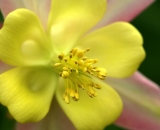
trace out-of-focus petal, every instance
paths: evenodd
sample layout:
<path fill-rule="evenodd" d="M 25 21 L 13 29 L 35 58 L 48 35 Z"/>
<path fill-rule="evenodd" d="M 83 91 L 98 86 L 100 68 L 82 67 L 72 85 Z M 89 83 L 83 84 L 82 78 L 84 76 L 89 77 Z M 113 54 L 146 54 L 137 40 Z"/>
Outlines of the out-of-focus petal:
<path fill-rule="evenodd" d="M 120 78 L 129 76 L 135 71 L 136 71 L 145 56 L 145 54 L 144 50 L 142 46 L 142 42 L 143 42 L 141 34 L 130 24 L 125 22 L 116 22 L 92 33 L 85 37 L 84 38 L 78 45 L 84 49 L 90 47 L 91 51 L 87 53 L 86 52 L 86 56 L 90 58 L 94 58 L 98 59 L 98 63 L 96 63 L 96 66 L 102 67 L 106 69 L 107 71 L 107 76 L 114 77 L 120 77 Z"/>
<path fill-rule="evenodd" d="M 117 121 L 116 124 L 129 129 L 138 130 L 159 130 L 160 128 L 160 91 L 159 86 L 155 84 L 151 81 L 145 77 L 141 74 L 137 72 L 131 77 L 126 79 L 112 79 L 108 78 L 106 81 L 106 83 L 110 84 L 111 86 L 115 88 L 120 95 L 122 99 L 124 104 L 124 108 L 122 113 L 120 117 Z"/>
<path fill-rule="evenodd" d="M 110 23 L 118 21 L 130 21 L 135 17 L 147 7 L 156 0 L 107 0 L 108 4 L 108 7 L 106 13 L 104 17 L 94 28 L 95 29 L 105 26 Z"/>
<path fill-rule="evenodd" d="M 50 34 L 52 38 L 54 43 L 59 51 L 64 53 L 70 51 L 79 38 L 82 36 L 99 21 L 100 21 L 104 14 L 106 9 L 106 1 L 104 0 L 53 0 L 52 3 L 51 11 L 49 17 L 49 34 Z"/>
<path fill-rule="evenodd" d="M 51 69 L 43 67 L 23 67 L 21 68 L 16 68 L 8 71 L 0 75 L 0 101 L 3 105 L 7 106 L 10 112 L 14 118 L 18 121 L 23 123 L 26 122 L 35 122 L 40 120 L 48 113 L 52 99 L 54 91 L 57 85 L 57 77 Z"/>
<path fill-rule="evenodd" d="M 71 99 L 70 100 L 70 104 L 66 104 L 62 97 L 64 91 L 64 87 L 61 87 L 59 86 L 56 92 L 56 95 L 58 102 L 66 114 L 67 115 L 78 130 L 99 130 L 103 129 L 106 125 L 108 125 L 114 122 L 118 117 L 121 113 L 122 108 L 122 104 L 121 100 L 115 90 L 103 82 L 102 81 L 94 80 L 95 82 L 101 86 L 102 86 L 102 90 L 98 90 L 96 91 L 98 95 L 96 95 L 98 96 L 93 98 L 89 97 L 85 91 L 81 89 L 79 90 L 80 100 L 76 102 Z"/>
<path fill-rule="evenodd" d="M 0 31 L 0 58 L 2 61 L 8 64 L 15 66 L 29 65 L 46 64 L 47 61 L 48 63 L 52 52 L 51 49 L 52 48 L 48 38 L 44 31 L 38 18 L 34 13 L 26 9 L 17 9 L 9 14 L 6 18 L 2 28 Z"/>
<path fill-rule="evenodd" d="M 50 9 L 51 0 L 0 0 L 0 7 L 4 17 L 5 17 L 12 11 L 19 8 L 26 8 L 34 12 L 40 19 L 43 25 L 46 26 L 48 18 L 48 16 Z"/>
<path fill-rule="evenodd" d="M 14 67 L 10 66 L 9 65 L 4 63 L 5 62 L 0 61 L 0 74 Z"/>
<path fill-rule="evenodd" d="M 3 24 L 4 23 L 0 23 L 0 30 L 2 28 Z"/>
<path fill-rule="evenodd" d="M 45 118 L 39 122 L 35 123 L 29 123 L 23 124 L 17 123 L 16 128 L 16 130 L 67 130 L 65 129 L 70 130 L 76 130 L 72 123 L 71 122 L 60 107 L 57 102 L 55 98 L 54 97 L 52 104 L 51 108 L 50 106 L 50 110 L 49 112 Z"/>

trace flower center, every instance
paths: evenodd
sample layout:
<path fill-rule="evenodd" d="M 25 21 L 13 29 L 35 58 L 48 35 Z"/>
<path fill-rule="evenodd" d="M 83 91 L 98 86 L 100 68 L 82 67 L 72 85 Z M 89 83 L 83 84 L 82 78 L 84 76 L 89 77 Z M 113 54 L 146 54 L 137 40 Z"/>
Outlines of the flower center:
<path fill-rule="evenodd" d="M 93 76 L 97 77 L 102 80 L 104 80 L 106 76 L 106 69 L 102 68 L 94 67 L 93 65 L 99 61 L 96 59 L 90 59 L 84 56 L 84 54 L 90 50 L 89 48 L 85 50 L 80 50 L 76 48 L 73 48 L 68 55 L 60 54 L 58 57 L 60 61 L 59 63 L 55 63 L 54 66 L 60 71 L 59 75 L 64 79 L 65 87 L 65 91 L 63 95 L 63 98 L 67 104 L 68 103 L 70 102 L 70 97 L 72 97 L 74 101 L 78 101 L 79 99 L 79 88 L 81 88 L 86 91 L 89 96 L 93 98 L 93 97 L 97 96 L 95 89 L 101 89 L 101 86 L 95 83 L 92 78 Z"/>

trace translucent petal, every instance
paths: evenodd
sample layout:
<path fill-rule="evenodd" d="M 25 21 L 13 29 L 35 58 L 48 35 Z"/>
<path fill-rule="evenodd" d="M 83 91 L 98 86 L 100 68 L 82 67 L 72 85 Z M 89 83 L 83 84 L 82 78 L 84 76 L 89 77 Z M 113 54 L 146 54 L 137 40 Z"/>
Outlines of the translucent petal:
<path fill-rule="evenodd" d="M 7 16 L 2 29 L 0 31 L 0 58 L 3 61 L 8 64 L 16 66 L 33 65 L 42 64 L 46 64 L 50 58 L 52 48 L 48 38 L 45 33 L 38 19 L 35 14 L 28 10 L 24 9 L 17 9 L 11 13 Z"/>
<path fill-rule="evenodd" d="M 107 76 L 120 78 L 129 76 L 130 75 L 137 69 L 144 58 L 145 54 L 144 50 L 142 46 L 142 37 L 140 33 L 130 24 L 125 22 L 116 22 L 104 28 L 98 30 L 92 33 L 87 36 L 79 43 L 79 47 L 83 48 L 87 48 L 89 47 L 91 48 L 90 52 L 86 53 L 86 55 L 90 58 L 94 58 L 98 59 L 98 63 L 95 65 L 97 66 L 106 68 L 107 72 Z"/>
<path fill-rule="evenodd" d="M 71 122 L 67 117 L 63 111 L 58 104 L 55 98 L 54 98 L 49 112 L 44 119 L 39 122 L 33 123 L 27 123 L 23 124 L 17 123 L 16 126 L 16 130 L 66 130 L 67 127 L 67 130 L 76 130 L 72 123 Z M 63 121 L 63 126 L 62 124 Z"/>
<path fill-rule="evenodd" d="M 113 87 L 114 87 L 120 95 L 122 99 L 124 104 L 124 108 L 122 113 L 118 120 L 116 121 L 116 125 L 117 124 L 128 129 L 139 130 L 159 130 L 160 128 L 160 90 L 159 86 L 154 83 L 141 74 L 137 72 L 134 75 L 126 79 L 113 79 L 109 78 L 105 81 Z"/>
<path fill-rule="evenodd" d="M 94 28 L 95 29 L 108 25 L 110 23 L 118 21 L 130 21 L 134 18 L 146 8 L 154 2 L 154 0 L 107 0 L 108 4 L 108 7 L 104 17 L 103 18 Z"/>
<path fill-rule="evenodd" d="M 48 16 L 50 9 L 51 0 L 0 0 L 0 7 L 4 17 L 5 17 L 11 12 L 14 10 L 18 9 L 19 8 L 25 8 L 30 10 L 34 12 L 40 19 L 43 25 L 46 26 L 48 18 Z"/>
<path fill-rule="evenodd" d="M 0 75 L 0 95 L 1 103 L 6 106 L 7 106 L 9 110 L 12 115 L 17 121 L 22 123 L 26 122 L 30 122 L 33 121 L 33 122 L 41 120 L 48 113 L 52 99 L 54 91 L 57 85 L 57 78 L 55 74 L 53 73 L 51 69 L 42 67 L 33 67 L 31 68 L 27 67 L 23 67 L 21 68 L 16 68 L 8 71 Z"/>
<path fill-rule="evenodd" d="M 49 33 L 60 52 L 66 52 L 70 51 L 79 38 L 83 35 L 100 20 L 105 12 L 106 8 L 106 1 L 104 0 L 82 0 L 78 1 L 72 0 L 53 0 L 52 3 L 51 11 L 49 17 Z"/>
<path fill-rule="evenodd" d="M 108 125 L 112 123 L 117 119 L 120 114 L 122 110 L 122 103 L 120 98 L 116 92 L 116 91 L 106 84 L 101 81 L 97 81 L 98 84 L 102 86 L 102 90 L 97 90 L 97 97 L 92 98 L 88 96 L 86 92 L 82 90 L 79 91 L 80 95 L 80 100 L 76 102 L 71 99 L 70 100 L 70 104 L 66 104 L 62 97 L 64 91 L 64 87 L 59 87 L 57 91 L 56 92 L 56 96 L 59 103 L 62 108 L 66 114 L 67 115 L 78 130 L 99 130 L 103 129 L 106 125 Z"/>

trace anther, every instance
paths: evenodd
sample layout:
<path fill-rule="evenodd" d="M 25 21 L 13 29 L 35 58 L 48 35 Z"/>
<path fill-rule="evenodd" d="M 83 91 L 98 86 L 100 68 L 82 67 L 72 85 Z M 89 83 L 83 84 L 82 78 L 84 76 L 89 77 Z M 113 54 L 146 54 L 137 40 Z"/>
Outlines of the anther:
<path fill-rule="evenodd" d="M 92 85 L 97 89 L 101 89 L 101 86 L 97 84 Z"/>
<path fill-rule="evenodd" d="M 75 91 L 73 90 L 70 91 L 70 96 L 73 97 L 74 97 L 75 93 Z"/>
<path fill-rule="evenodd" d="M 64 60 L 66 63 L 68 61 L 66 57 Z"/>
<path fill-rule="evenodd" d="M 70 60 L 73 56 L 73 54 L 71 52 L 69 58 L 70 56 Z"/>
<path fill-rule="evenodd" d="M 70 102 L 70 100 L 68 96 L 69 95 L 65 95 L 64 99 L 67 104 L 71 103 Z"/>
<path fill-rule="evenodd" d="M 90 86 L 88 86 L 88 94 L 90 97 L 94 97 L 96 94 L 95 90 Z"/>
<path fill-rule="evenodd" d="M 83 52 L 87 52 L 90 51 L 90 48 L 88 48 Z"/>
<path fill-rule="evenodd" d="M 103 77 L 106 77 L 106 74 L 102 72 L 99 72 L 99 75 Z"/>
<path fill-rule="evenodd" d="M 74 48 L 72 51 L 73 56 L 75 56 L 77 54 L 78 50 L 77 48 Z"/>
<path fill-rule="evenodd" d="M 61 65 L 61 63 L 55 63 L 54 67 L 55 66 L 56 67 Z"/>
<path fill-rule="evenodd" d="M 84 51 L 80 50 L 79 52 L 78 50 L 77 56 L 78 58 L 82 58 L 84 54 Z"/>
<path fill-rule="evenodd" d="M 81 59 L 85 61 L 87 58 L 88 57 L 84 57 Z"/>
<path fill-rule="evenodd" d="M 68 71 L 69 70 L 68 67 L 63 67 L 64 72 L 65 71 Z"/>
<path fill-rule="evenodd" d="M 84 66 L 88 67 L 92 65 L 91 63 L 86 63 L 86 65 Z"/>
<path fill-rule="evenodd" d="M 68 78 L 70 74 L 69 73 L 68 71 L 63 71 L 62 74 L 63 79 L 64 78 Z"/>
<path fill-rule="evenodd" d="M 94 63 L 94 60 L 93 59 L 89 59 L 85 62 L 88 63 Z"/>
<path fill-rule="evenodd" d="M 71 98 L 75 101 L 79 101 L 78 100 L 76 97 L 73 97 Z"/>
<path fill-rule="evenodd" d="M 83 66 L 84 65 L 84 61 L 83 60 L 79 60 L 78 63 L 79 66 Z"/>
<path fill-rule="evenodd" d="M 87 68 L 85 67 L 83 67 L 82 72 L 86 72 L 87 70 Z"/>
<path fill-rule="evenodd" d="M 64 54 L 61 54 L 57 57 L 61 60 L 63 60 Z"/>
<path fill-rule="evenodd" d="M 78 101 L 79 99 L 79 95 L 77 91 L 75 94 L 75 97 Z"/>
<path fill-rule="evenodd" d="M 78 64 L 78 61 L 76 59 L 75 64 Z"/>
<path fill-rule="evenodd" d="M 62 77 L 62 72 L 60 72 L 59 75 L 60 76 Z"/>

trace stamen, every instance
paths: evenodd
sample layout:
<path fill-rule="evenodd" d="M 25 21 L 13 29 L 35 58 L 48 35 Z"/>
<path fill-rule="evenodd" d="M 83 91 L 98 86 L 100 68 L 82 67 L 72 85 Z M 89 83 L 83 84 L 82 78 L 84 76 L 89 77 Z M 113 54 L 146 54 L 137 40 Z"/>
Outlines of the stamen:
<path fill-rule="evenodd" d="M 94 76 L 102 80 L 104 80 L 106 77 L 106 69 L 97 67 L 94 66 L 94 64 L 98 62 L 98 59 L 90 59 L 84 56 L 85 53 L 90 51 L 90 48 L 88 48 L 84 50 L 80 50 L 76 48 L 73 48 L 68 55 L 61 54 L 57 57 L 60 59 L 60 63 L 55 63 L 54 65 L 60 73 L 58 74 L 64 79 L 65 85 L 65 91 L 63 95 L 63 98 L 66 103 L 70 103 L 70 96 L 74 101 L 78 101 L 80 98 L 79 93 L 79 89 L 81 88 L 86 91 L 89 96 L 92 97 L 92 98 L 97 96 L 95 89 L 101 89 L 101 86 L 94 82 L 92 78 Z"/>
<path fill-rule="evenodd" d="M 63 79 L 64 78 L 68 78 L 69 76 L 69 72 L 67 71 L 63 71 L 62 74 Z"/>
<path fill-rule="evenodd" d="M 54 67 L 55 66 L 56 67 L 61 65 L 61 63 L 55 63 Z"/>
<path fill-rule="evenodd" d="M 64 54 L 61 54 L 57 57 L 61 60 L 63 60 Z"/>
<path fill-rule="evenodd" d="M 80 50 L 82 51 L 78 51 L 77 56 L 78 58 L 82 58 L 84 54 L 84 51 Z"/>

